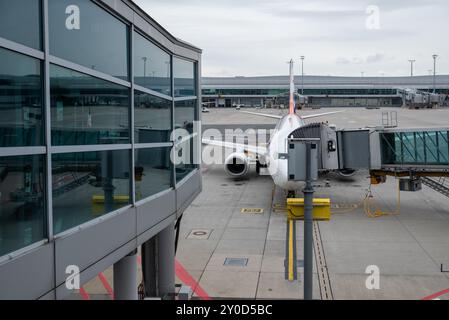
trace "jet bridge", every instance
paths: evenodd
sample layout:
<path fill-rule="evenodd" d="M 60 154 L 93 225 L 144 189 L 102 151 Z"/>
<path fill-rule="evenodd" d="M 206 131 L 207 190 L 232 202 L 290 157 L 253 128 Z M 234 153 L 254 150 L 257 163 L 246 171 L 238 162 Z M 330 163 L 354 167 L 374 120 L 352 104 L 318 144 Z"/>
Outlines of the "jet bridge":
<path fill-rule="evenodd" d="M 313 123 L 295 130 L 290 137 L 294 139 L 302 139 L 319 138 L 318 169 L 322 171 L 340 171 L 349 172 L 353 170 L 369 169 L 373 183 L 379 183 L 384 182 L 386 176 L 392 176 L 403 178 L 406 183 L 401 184 L 401 190 L 406 191 L 420 190 L 421 177 L 449 177 L 449 128 L 401 128 L 377 127 L 354 129 L 337 129 L 325 123 Z"/>

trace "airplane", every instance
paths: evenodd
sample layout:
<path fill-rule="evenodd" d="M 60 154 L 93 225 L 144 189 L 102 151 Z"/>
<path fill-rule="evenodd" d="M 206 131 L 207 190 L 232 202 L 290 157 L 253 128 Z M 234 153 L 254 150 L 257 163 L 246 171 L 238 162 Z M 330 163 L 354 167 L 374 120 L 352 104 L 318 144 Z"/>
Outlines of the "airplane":
<path fill-rule="evenodd" d="M 294 77 L 293 60 L 290 60 L 290 84 L 289 113 L 284 116 L 245 111 L 238 112 L 264 117 L 273 118 L 279 120 L 275 128 L 270 140 L 266 146 L 258 146 L 206 139 L 202 139 L 202 144 L 237 150 L 226 158 L 224 166 L 226 173 L 235 178 L 242 177 L 248 174 L 250 165 L 250 160 L 248 153 L 255 154 L 258 162 L 257 165 L 259 167 L 261 162 L 265 164 L 276 186 L 293 193 L 304 186 L 302 182 L 289 181 L 288 176 L 288 159 L 279 159 L 279 155 L 287 153 L 287 146 L 288 138 L 293 131 L 306 125 L 305 120 L 332 114 L 343 112 L 345 110 L 299 116 L 296 112 L 294 97 L 295 92 Z"/>

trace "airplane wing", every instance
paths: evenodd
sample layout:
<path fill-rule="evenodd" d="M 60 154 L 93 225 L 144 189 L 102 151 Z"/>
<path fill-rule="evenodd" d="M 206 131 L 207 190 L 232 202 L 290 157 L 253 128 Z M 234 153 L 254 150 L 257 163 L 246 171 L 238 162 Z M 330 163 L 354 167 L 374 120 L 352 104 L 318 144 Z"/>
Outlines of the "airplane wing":
<path fill-rule="evenodd" d="M 282 119 L 282 116 L 275 115 L 269 114 L 259 113 L 255 112 L 243 111 L 239 111 L 242 113 L 250 114 L 265 117 L 276 119 Z"/>
<path fill-rule="evenodd" d="M 229 142 L 223 141 L 206 139 L 202 139 L 202 143 L 206 145 L 211 145 L 216 146 L 233 149 L 246 151 L 259 155 L 266 155 L 267 153 L 267 149 L 266 147 L 258 146 L 254 146 L 243 144 Z"/>
<path fill-rule="evenodd" d="M 306 115 L 302 115 L 301 118 L 304 119 L 308 119 L 312 118 L 319 117 L 332 114 L 340 113 L 346 111 L 344 110 L 340 110 L 342 111 L 337 111 L 322 113 L 318 114 Z"/>

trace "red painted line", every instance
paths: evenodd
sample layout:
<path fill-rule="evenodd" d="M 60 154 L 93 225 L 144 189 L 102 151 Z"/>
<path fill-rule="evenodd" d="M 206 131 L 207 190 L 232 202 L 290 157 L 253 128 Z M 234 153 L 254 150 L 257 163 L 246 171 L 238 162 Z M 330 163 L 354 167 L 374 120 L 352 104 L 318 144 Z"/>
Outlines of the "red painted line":
<path fill-rule="evenodd" d="M 90 296 L 89 295 L 82 286 L 79 291 L 80 295 L 82 296 L 83 300 L 90 300 Z"/>
<path fill-rule="evenodd" d="M 446 289 L 436 293 L 423 298 L 421 299 L 424 300 L 433 300 L 439 297 L 440 296 L 444 295 L 449 293 L 449 288 L 447 289 Z"/>
<path fill-rule="evenodd" d="M 176 259 L 175 261 L 175 272 L 177 277 L 183 282 L 187 285 L 191 287 L 193 291 L 197 294 L 200 299 L 205 300 L 212 300 L 208 294 L 206 292 L 199 284 Z M 137 256 L 137 260 L 140 265 L 142 262 L 141 256 Z"/>
<path fill-rule="evenodd" d="M 183 282 L 187 285 L 191 287 L 193 291 L 197 294 L 200 299 L 205 300 L 212 300 L 209 296 L 204 290 L 198 283 L 176 259 L 175 262 L 175 269 L 177 277 Z"/>
<path fill-rule="evenodd" d="M 113 300 L 115 299 L 113 290 L 106 278 L 102 272 L 100 272 L 98 276 L 104 287 Z"/>

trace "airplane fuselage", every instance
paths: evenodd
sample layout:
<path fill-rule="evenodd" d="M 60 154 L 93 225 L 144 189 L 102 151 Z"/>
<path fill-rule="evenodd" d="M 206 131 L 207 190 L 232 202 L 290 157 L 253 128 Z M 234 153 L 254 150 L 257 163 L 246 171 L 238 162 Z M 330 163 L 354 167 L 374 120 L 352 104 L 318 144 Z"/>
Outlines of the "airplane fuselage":
<path fill-rule="evenodd" d="M 288 159 L 280 159 L 279 155 L 287 153 L 288 138 L 291 133 L 305 124 L 303 120 L 297 114 L 288 114 L 280 120 L 275 129 L 268 145 L 267 151 L 266 162 L 268 165 L 269 172 L 275 184 L 281 188 L 287 190 L 299 190 L 303 185 L 302 183 L 288 180 Z"/>

